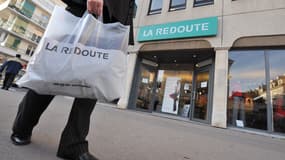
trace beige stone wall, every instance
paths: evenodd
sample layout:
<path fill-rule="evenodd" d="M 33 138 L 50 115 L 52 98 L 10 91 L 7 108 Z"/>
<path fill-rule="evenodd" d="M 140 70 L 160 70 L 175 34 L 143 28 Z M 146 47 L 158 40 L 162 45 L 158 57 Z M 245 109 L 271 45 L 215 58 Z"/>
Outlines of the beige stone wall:
<path fill-rule="evenodd" d="M 216 127 L 225 128 L 227 127 L 227 84 L 228 67 L 228 48 L 218 48 L 220 49 L 216 49 L 216 55 L 214 77 L 213 99 L 212 112 L 212 114 L 211 125 Z"/>
<path fill-rule="evenodd" d="M 135 39 L 139 27 L 149 25 L 166 23 L 186 20 L 197 19 L 215 16 L 219 16 L 219 28 L 218 35 L 215 37 L 199 38 L 190 39 L 193 40 L 205 40 L 210 42 L 213 47 L 217 46 L 221 47 L 221 28 L 222 28 L 221 24 L 222 6 L 222 1 L 220 0 L 216 0 L 215 5 L 210 5 L 199 7 L 193 7 L 194 0 L 188 0 L 187 3 L 186 9 L 182 10 L 169 12 L 168 10 L 169 8 L 170 0 L 163 0 L 163 3 L 162 14 L 148 15 L 148 12 L 150 0 L 139 0 L 137 15 L 135 19 L 134 18 L 135 34 Z M 142 44 L 138 44 L 136 45 L 140 45 Z"/>
<path fill-rule="evenodd" d="M 11 0 L 1 0 L 0 3 L 0 11 L 6 8 L 9 4 Z"/>
<path fill-rule="evenodd" d="M 266 11 L 280 9 L 285 8 L 285 1 L 283 0 L 238 0 L 234 1 L 230 0 L 224 0 L 224 13 L 225 15 L 238 14 L 246 14 L 252 12 L 264 12 Z"/>
<path fill-rule="evenodd" d="M 229 47 L 238 39 L 242 37 L 259 36 L 265 36 L 284 35 L 285 33 L 285 23 L 284 19 L 285 15 L 285 7 L 284 9 L 280 9 L 272 10 L 261 12 L 253 12 L 244 14 L 240 14 L 225 16 L 224 18 L 223 37 L 223 41 L 222 45 L 225 46 Z"/>
<path fill-rule="evenodd" d="M 27 49 L 29 44 L 26 42 L 22 40 L 18 47 L 18 50 L 17 51 L 21 54 L 25 54 L 26 50 Z"/>
<path fill-rule="evenodd" d="M 33 33 L 39 36 L 42 36 L 44 32 L 44 30 L 36 26 L 32 23 L 29 23 L 27 27 L 27 29 L 28 31 Z"/>
<path fill-rule="evenodd" d="M 284 19 L 285 15 L 285 0 L 238 0 L 234 1 L 230 0 L 215 0 L 214 4 L 198 7 L 193 7 L 193 0 L 188 0 L 187 3 L 186 9 L 183 10 L 170 12 L 168 11 L 170 0 L 163 0 L 163 8 L 161 14 L 151 15 L 147 15 L 149 7 L 150 0 L 139 0 L 137 15 L 134 21 L 135 29 L 137 29 L 142 26 L 148 25 L 168 23 L 171 22 L 203 18 L 214 16 L 218 16 L 219 20 L 219 29 L 217 37 L 205 38 L 195 38 L 197 39 L 209 41 L 212 47 L 231 47 L 236 40 L 243 37 L 258 36 L 285 35 L 285 23 Z M 196 39 L 190 39 L 191 41 Z"/>
<path fill-rule="evenodd" d="M 46 12 L 46 11 L 39 7 L 36 7 L 32 17 L 32 19 L 34 19 L 37 23 L 46 24 L 48 23 L 48 20 L 50 16 L 50 13 Z M 44 18 L 45 17 L 47 18 Z"/>
<path fill-rule="evenodd" d="M 140 5 L 141 9 L 139 15 L 140 13 L 139 23 L 138 21 L 138 26 L 166 23 L 176 21 L 180 21 L 184 20 L 195 19 L 213 16 L 219 16 L 223 13 L 221 11 L 222 1 L 220 0 L 216 1 L 215 5 L 209 5 L 201 7 L 192 7 L 193 5 L 193 0 L 188 0 L 187 3 L 186 9 L 182 10 L 169 12 L 168 10 L 169 8 L 170 0 L 163 0 L 163 5 L 162 12 L 161 14 L 151 15 L 147 15 L 148 13 L 149 6 L 150 0 L 140 0 Z"/>

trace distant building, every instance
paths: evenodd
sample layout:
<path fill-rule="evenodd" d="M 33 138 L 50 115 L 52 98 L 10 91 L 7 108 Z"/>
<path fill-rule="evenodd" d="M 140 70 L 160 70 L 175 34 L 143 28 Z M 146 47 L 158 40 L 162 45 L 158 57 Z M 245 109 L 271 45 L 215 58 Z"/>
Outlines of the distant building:
<path fill-rule="evenodd" d="M 17 54 L 21 54 L 22 59 L 27 62 L 28 62 L 43 35 L 48 23 L 53 9 L 55 5 L 65 6 L 60 0 L 0 0 L 0 64 L 8 58 L 16 55 Z"/>

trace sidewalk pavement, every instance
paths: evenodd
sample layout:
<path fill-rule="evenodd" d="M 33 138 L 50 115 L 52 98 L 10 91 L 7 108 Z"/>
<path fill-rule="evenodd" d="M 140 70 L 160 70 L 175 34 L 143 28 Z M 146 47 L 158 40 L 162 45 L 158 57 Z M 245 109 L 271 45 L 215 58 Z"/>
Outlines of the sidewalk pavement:
<path fill-rule="evenodd" d="M 192 122 L 181 121 L 158 117 L 148 113 L 126 110 L 117 109 L 104 104 L 98 104 L 93 112 L 88 140 L 89 140 L 90 152 L 94 153 L 100 160 L 285 160 L 285 139 L 271 138 L 272 137 L 246 133 L 230 129 L 222 129 Z M 0 90 L 0 160 L 57 160 L 56 153 L 60 135 L 67 119 L 70 108 L 72 103 L 72 99 L 61 96 L 57 96 L 42 117 L 39 124 L 34 130 L 31 144 L 27 146 L 15 146 L 10 142 L 9 137 L 11 133 L 11 128 L 17 109 L 17 105 L 23 96 L 25 92 L 9 91 Z"/>

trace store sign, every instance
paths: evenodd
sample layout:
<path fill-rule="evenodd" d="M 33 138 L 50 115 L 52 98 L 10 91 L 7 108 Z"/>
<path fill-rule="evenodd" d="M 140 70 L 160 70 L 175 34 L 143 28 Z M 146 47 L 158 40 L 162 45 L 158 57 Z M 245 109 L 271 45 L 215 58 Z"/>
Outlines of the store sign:
<path fill-rule="evenodd" d="M 199 87 L 203 88 L 206 88 L 207 86 L 207 81 L 203 82 L 201 82 L 201 86 Z"/>
<path fill-rule="evenodd" d="M 244 128 L 244 124 L 242 120 L 236 120 L 236 126 L 239 127 Z"/>
<path fill-rule="evenodd" d="M 208 17 L 210 18 L 205 18 L 201 19 L 191 20 L 161 24 L 146 26 L 141 27 L 139 30 L 138 36 L 138 40 L 139 42 L 148 41 L 160 40 L 173 39 L 188 38 L 193 37 L 198 37 L 213 36 L 217 35 L 218 27 L 218 17 Z"/>

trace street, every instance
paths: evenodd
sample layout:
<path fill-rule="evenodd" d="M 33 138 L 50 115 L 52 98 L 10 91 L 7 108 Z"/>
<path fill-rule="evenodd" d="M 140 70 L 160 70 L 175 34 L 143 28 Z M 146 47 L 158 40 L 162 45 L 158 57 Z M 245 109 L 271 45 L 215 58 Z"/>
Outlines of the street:
<path fill-rule="evenodd" d="M 280 138 L 271 138 L 273 137 L 246 133 L 231 129 L 221 129 L 190 121 L 188 122 L 159 117 L 149 113 L 127 110 L 123 110 L 115 108 L 108 104 L 97 104 L 92 116 L 91 128 L 88 136 L 90 151 L 92 153 L 101 160 L 270 160 L 285 160 L 285 140 Z M 43 115 L 38 125 L 34 130 L 31 144 L 26 146 L 14 146 L 10 141 L 11 127 L 17 111 L 17 106 L 25 92 L 21 90 L 14 90 L 10 91 L 0 90 L 0 105 L 1 109 L 0 116 L 0 160 L 57 160 L 56 153 L 61 131 L 63 130 L 68 117 L 69 112 L 72 102 L 72 98 L 61 96 L 57 96 Z"/>

